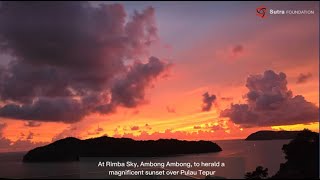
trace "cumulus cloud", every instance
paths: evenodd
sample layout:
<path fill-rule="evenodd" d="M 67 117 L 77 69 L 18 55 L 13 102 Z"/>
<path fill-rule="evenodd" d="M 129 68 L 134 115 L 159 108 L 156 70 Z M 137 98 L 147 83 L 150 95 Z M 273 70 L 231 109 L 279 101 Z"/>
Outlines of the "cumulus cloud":
<path fill-rule="evenodd" d="M 77 132 L 78 128 L 76 126 L 72 125 L 68 127 L 64 129 L 64 130 L 57 134 L 52 138 L 52 142 L 54 142 L 58 140 L 63 139 L 67 137 L 73 137 L 81 139 L 81 138 L 78 131 Z"/>
<path fill-rule="evenodd" d="M 145 129 L 147 130 L 151 130 L 152 128 L 149 124 L 145 124 Z"/>
<path fill-rule="evenodd" d="M 281 72 L 278 74 L 271 70 L 269 70 L 264 72 L 264 74 L 252 75 L 247 78 L 246 85 L 249 91 L 246 95 L 247 103 L 245 104 L 232 104 L 230 108 L 221 112 L 221 117 L 229 117 L 233 122 L 242 126 L 243 127 L 265 126 L 286 125 L 314 122 L 318 120 L 318 112 L 319 108 L 314 104 L 305 100 L 303 96 L 299 95 L 293 96 L 293 93 L 287 89 L 287 85 L 286 74 Z"/>
<path fill-rule="evenodd" d="M 213 131 L 225 130 L 224 129 L 221 125 L 213 125 L 209 127 L 211 128 L 210 129 Z"/>
<path fill-rule="evenodd" d="M 0 123 L 0 145 L 3 145 L 8 143 L 7 138 L 6 140 L 3 136 L 3 131 L 7 126 L 7 124 L 5 123 Z M 10 145 L 10 142 L 9 143 Z"/>
<path fill-rule="evenodd" d="M 202 111 L 210 111 L 213 103 L 215 102 L 216 98 L 216 96 L 212 94 L 211 96 L 208 92 L 207 92 L 203 94 L 203 98 Z"/>
<path fill-rule="evenodd" d="M 173 139 L 188 140 L 211 140 L 215 137 L 223 137 L 227 135 L 228 133 L 223 130 L 215 131 L 215 132 L 203 130 L 198 130 L 197 132 L 179 131 L 174 131 L 171 129 L 166 129 L 165 131 L 161 132 L 155 131 L 157 132 L 152 132 L 142 131 L 138 134 L 135 134 L 131 132 L 129 133 L 119 134 L 115 134 L 114 137 L 118 137 L 118 138 L 122 137 L 135 139 L 138 140 L 151 140 L 166 139 L 170 139 L 175 138 Z"/>
<path fill-rule="evenodd" d="M 135 126 L 131 127 L 132 132 L 133 131 L 136 131 L 140 129 L 139 126 Z"/>
<path fill-rule="evenodd" d="M 4 148 L 9 147 L 10 147 L 11 141 L 8 139 L 0 136 L 0 152 L 3 151 L 7 150 Z M 1 150 L 2 149 L 4 150 Z"/>
<path fill-rule="evenodd" d="M 32 140 L 34 136 L 34 133 L 33 132 L 29 132 L 28 137 L 27 135 L 27 140 Z"/>
<path fill-rule="evenodd" d="M 196 125 L 192 128 L 195 129 L 200 129 L 203 128 L 199 125 Z"/>
<path fill-rule="evenodd" d="M 83 107 L 81 103 L 76 100 L 69 98 L 41 98 L 30 104 L 19 105 L 15 104 L 8 104 L 4 106 L 0 109 L 0 116 L 5 117 L 17 119 L 31 120 L 52 121 L 59 121 L 66 122 L 70 123 L 78 121 L 80 119 L 87 113 L 85 108 Z"/>
<path fill-rule="evenodd" d="M 27 151 L 37 147 L 43 146 L 48 144 L 50 142 L 33 142 L 30 140 L 28 140 L 20 139 L 16 141 L 12 141 L 8 139 L 4 138 L 2 141 L 0 138 L 0 152 L 17 151 L 17 152 L 22 151 Z"/>
<path fill-rule="evenodd" d="M 0 133 L 1 135 L 2 131 L 7 125 L 6 123 L 0 123 Z"/>
<path fill-rule="evenodd" d="M 217 131 L 224 130 L 222 131 L 229 130 L 230 130 L 231 126 L 230 124 L 228 125 L 227 126 L 227 121 L 220 119 L 222 120 L 217 120 L 211 123 L 207 123 L 203 125 L 196 125 L 192 128 L 196 130 L 213 131 L 213 132 Z"/>
<path fill-rule="evenodd" d="M 226 101 L 232 101 L 233 99 L 233 97 L 221 97 L 221 100 Z"/>
<path fill-rule="evenodd" d="M 149 62 L 145 64 L 141 63 L 140 61 L 136 61 L 132 66 L 128 72 L 125 77 L 117 79 L 111 89 L 112 99 L 112 104 L 120 104 L 126 107 L 136 107 L 139 103 L 143 102 L 145 93 L 145 88 L 149 86 L 153 79 L 157 78 L 160 74 L 171 66 L 161 61 L 155 57 L 150 57 Z"/>
<path fill-rule="evenodd" d="M 36 147 L 42 146 L 48 143 L 44 142 L 34 142 L 30 141 L 33 139 L 35 133 L 29 132 L 28 136 L 24 139 L 21 139 L 26 135 L 22 134 L 21 135 L 22 138 L 21 138 L 16 141 L 13 141 L 4 136 L 3 135 L 3 128 L 4 130 L 7 126 L 7 124 L 5 123 L 0 123 L 0 152 L 17 151 L 24 151 L 29 150 Z"/>
<path fill-rule="evenodd" d="M 301 73 L 301 75 L 300 73 L 297 79 L 297 82 L 295 83 L 299 84 L 307 82 L 312 76 L 312 74 L 310 73 L 305 74 Z"/>
<path fill-rule="evenodd" d="M 91 135 L 99 135 L 102 131 L 103 133 L 104 129 L 98 126 L 93 132 L 89 132 L 86 134 Z"/>
<path fill-rule="evenodd" d="M 232 49 L 233 56 L 234 55 L 236 55 L 243 52 L 244 49 L 242 45 L 235 45 Z"/>
<path fill-rule="evenodd" d="M 3 2 L 1 7 L 0 22 L 0 53 L 9 55 L 13 58 L 8 65 L 0 68 L 0 100 L 5 103 L 0 109 L 0 116 L 9 118 L 29 120 L 73 123 L 79 121 L 92 112 L 105 113 L 113 113 L 119 105 L 130 108 L 138 105 L 144 101 L 145 89 L 149 87 L 155 79 L 169 68 L 169 64 L 155 57 L 150 57 L 146 63 L 142 58 L 146 56 L 151 43 L 158 38 L 156 25 L 154 17 L 155 9 L 150 7 L 140 11 L 134 11 L 133 15 L 128 17 L 123 6 L 119 4 L 100 5 L 93 8 L 88 2 L 57 2 L 45 3 L 41 2 L 31 3 Z"/>
<path fill-rule="evenodd" d="M 223 47 L 220 48 L 216 50 L 216 54 L 219 58 L 221 60 L 229 62 L 234 61 L 241 57 L 243 57 L 246 53 L 245 46 L 242 44 L 230 44 L 230 45 Z"/>
<path fill-rule="evenodd" d="M 21 132 L 20 135 L 21 138 L 24 138 L 25 136 L 25 134 Z"/>
<path fill-rule="evenodd" d="M 104 131 L 104 129 L 100 127 L 99 126 L 96 130 L 96 132 L 100 132 Z"/>

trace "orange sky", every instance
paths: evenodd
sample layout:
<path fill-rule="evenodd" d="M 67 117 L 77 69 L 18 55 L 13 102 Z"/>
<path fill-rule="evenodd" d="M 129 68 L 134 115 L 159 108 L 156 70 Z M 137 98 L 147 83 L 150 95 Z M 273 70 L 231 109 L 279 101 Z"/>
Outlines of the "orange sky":
<path fill-rule="evenodd" d="M 36 144 L 42 142 L 46 143 L 69 136 L 75 136 L 83 139 L 105 135 L 116 137 L 127 137 L 144 140 L 148 139 L 173 138 L 192 140 L 198 140 L 241 139 L 258 130 L 300 130 L 306 128 L 319 132 L 319 123 L 317 118 L 308 124 L 281 125 L 245 128 L 235 123 L 226 117 L 220 117 L 220 112 L 225 109 L 230 108 L 230 104 L 246 103 L 245 95 L 248 91 L 245 85 L 247 77 L 252 74 L 262 74 L 266 70 L 272 70 L 277 73 L 283 72 L 287 75 L 288 87 L 294 95 L 303 95 L 305 99 L 319 107 L 319 41 L 319 16 L 317 8 L 317 15 L 303 16 L 269 17 L 261 20 L 250 11 L 257 5 L 248 3 L 247 5 L 239 8 L 237 17 L 232 14 L 220 19 L 216 17 L 220 12 L 212 12 L 213 20 L 208 17 L 197 17 L 203 14 L 194 15 L 194 18 L 198 18 L 202 21 L 188 23 L 182 20 L 181 25 L 186 31 L 179 33 L 181 27 L 174 24 L 174 20 L 178 21 L 178 17 L 188 17 L 188 8 L 184 11 L 183 6 L 174 11 L 166 11 L 166 6 L 155 4 L 156 21 L 160 38 L 150 48 L 148 54 L 156 56 L 173 64 L 167 76 L 157 78 L 145 92 L 145 102 L 134 108 L 118 107 L 115 113 L 104 115 L 95 113 L 87 116 L 81 121 L 70 124 L 59 122 L 42 122 L 36 127 L 25 127 L 26 120 L 16 120 L 0 117 L 0 123 L 6 124 L 2 131 L 2 136 L 12 141 L 25 140 L 31 143 L 13 149 L 9 147 L 0 147 L 0 151 L 28 150 Z M 216 95 L 217 98 L 209 112 L 202 112 L 202 95 L 206 92 Z M 296 83 L 298 76 L 302 74 L 312 73 L 305 83 Z M 233 52 L 233 47 L 242 46 L 241 52 Z M 276 3 L 266 3 L 268 7 L 278 7 Z M 210 10 L 204 9 L 203 16 L 210 14 Z M 309 3 L 309 7 L 316 8 L 313 3 Z M 170 15 L 174 18 L 169 20 L 165 17 Z M 200 4 L 196 8 L 204 8 Z M 126 7 L 129 12 L 131 7 Z M 278 6 L 283 7 L 285 3 Z M 294 5 L 299 7 L 300 3 Z"/>

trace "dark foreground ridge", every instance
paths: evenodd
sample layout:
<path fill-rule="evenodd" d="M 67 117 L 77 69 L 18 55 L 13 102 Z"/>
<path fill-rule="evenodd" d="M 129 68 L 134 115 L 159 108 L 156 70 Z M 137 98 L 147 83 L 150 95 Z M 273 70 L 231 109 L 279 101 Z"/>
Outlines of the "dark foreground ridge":
<path fill-rule="evenodd" d="M 294 139 L 297 135 L 297 134 L 301 132 L 302 131 L 259 131 L 254 133 L 253 133 L 248 136 L 245 140 L 251 141 L 258 140 L 273 140 L 290 139 Z"/>
<path fill-rule="evenodd" d="M 102 137 L 84 140 L 71 137 L 60 140 L 45 146 L 36 148 L 28 152 L 23 158 L 23 162 L 42 162 L 65 161 L 78 161 L 80 156 L 91 157 L 134 157 L 169 156 L 183 154 L 218 152 L 223 150 L 217 144 L 209 141 L 184 141 L 173 139 L 162 139 L 154 141 L 153 140 L 143 141 L 137 141 L 127 138 L 115 138 L 103 136 Z"/>
<path fill-rule="evenodd" d="M 298 133 L 296 137 L 287 144 L 283 145 L 282 149 L 285 155 L 286 162 L 280 164 L 280 168 L 278 172 L 274 175 L 268 178 L 268 169 L 261 166 L 258 166 L 255 171 L 246 173 L 245 175 L 245 179 L 319 179 L 319 133 L 313 132 L 309 130 L 304 130 Z"/>

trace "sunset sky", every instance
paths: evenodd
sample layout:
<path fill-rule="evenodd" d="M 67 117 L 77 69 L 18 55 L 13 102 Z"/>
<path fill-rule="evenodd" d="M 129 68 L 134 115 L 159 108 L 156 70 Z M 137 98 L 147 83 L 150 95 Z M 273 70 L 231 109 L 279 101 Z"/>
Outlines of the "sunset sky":
<path fill-rule="evenodd" d="M 241 139 L 258 130 L 300 130 L 306 128 L 319 132 L 318 112 L 319 107 L 319 2 L 247 2 L 89 2 L 63 2 L 53 3 L 38 2 L 34 3 L 1 3 L 0 24 L 0 152 L 15 151 L 23 151 L 70 136 L 83 139 L 105 135 L 115 137 L 127 137 L 142 140 L 165 138 L 173 138 L 191 140 Z M 315 15 L 269 15 L 265 18 L 256 17 L 256 8 L 262 5 L 274 9 L 300 9 L 315 10 Z"/>

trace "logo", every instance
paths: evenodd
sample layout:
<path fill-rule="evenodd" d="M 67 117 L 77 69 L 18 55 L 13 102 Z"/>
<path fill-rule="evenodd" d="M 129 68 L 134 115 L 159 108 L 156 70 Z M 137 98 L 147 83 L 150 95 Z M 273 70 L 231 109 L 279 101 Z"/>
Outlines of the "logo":
<path fill-rule="evenodd" d="M 256 15 L 262 17 L 260 18 L 265 18 L 266 16 L 266 14 L 267 8 L 263 6 L 261 6 L 257 8 L 256 11 Z"/>

